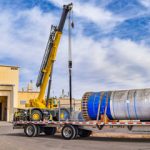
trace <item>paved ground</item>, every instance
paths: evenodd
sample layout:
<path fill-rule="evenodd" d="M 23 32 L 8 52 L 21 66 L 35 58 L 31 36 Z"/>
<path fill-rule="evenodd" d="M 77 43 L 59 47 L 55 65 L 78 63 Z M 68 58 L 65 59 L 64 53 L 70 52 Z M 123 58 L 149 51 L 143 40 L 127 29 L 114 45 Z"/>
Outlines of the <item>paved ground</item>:
<path fill-rule="evenodd" d="M 149 139 L 145 139 L 137 138 L 139 139 L 123 138 L 119 138 L 116 136 L 110 138 L 104 137 L 96 137 L 99 135 L 92 135 L 92 136 L 88 138 L 72 140 L 68 141 L 63 139 L 62 138 L 59 134 L 54 136 L 55 137 L 50 137 L 43 135 L 39 137 L 29 138 L 25 136 L 22 130 L 13 130 L 11 125 L 7 123 L 7 126 L 1 126 L 1 123 L 0 126 L 0 150 L 50 150 L 98 150 L 150 150 L 150 137 Z M 109 133 L 106 134 L 109 135 Z M 112 133 L 115 134 L 117 133 Z"/>

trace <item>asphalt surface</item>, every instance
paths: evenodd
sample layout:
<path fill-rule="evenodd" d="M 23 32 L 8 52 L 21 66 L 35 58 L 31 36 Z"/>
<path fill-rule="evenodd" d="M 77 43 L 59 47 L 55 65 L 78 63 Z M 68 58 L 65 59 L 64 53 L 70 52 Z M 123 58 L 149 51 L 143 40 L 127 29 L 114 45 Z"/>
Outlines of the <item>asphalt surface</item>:
<path fill-rule="evenodd" d="M 65 140 L 60 136 L 62 135 L 58 134 L 52 137 L 41 135 L 38 137 L 31 137 L 33 138 L 26 137 L 21 129 L 13 130 L 11 125 L 6 125 L 8 126 L 0 126 L 0 150 L 150 150 L 150 137 L 149 139 L 145 139 L 121 138 L 113 137 L 109 138 L 105 137 L 99 137 L 92 135 L 91 137 L 87 138 L 80 138 L 73 140 Z"/>

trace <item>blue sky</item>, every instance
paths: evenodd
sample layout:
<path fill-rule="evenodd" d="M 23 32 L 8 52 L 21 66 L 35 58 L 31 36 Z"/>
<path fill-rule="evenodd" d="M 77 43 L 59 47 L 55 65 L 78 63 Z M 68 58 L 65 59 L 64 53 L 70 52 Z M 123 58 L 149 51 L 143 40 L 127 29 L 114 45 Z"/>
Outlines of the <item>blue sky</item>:
<path fill-rule="evenodd" d="M 150 0 L 79 0 L 74 0 L 73 19 L 76 27 L 73 30 L 72 42 L 73 60 L 73 96 L 76 97 L 81 98 L 85 91 L 92 91 L 111 90 L 135 88 L 145 88 L 150 86 L 150 39 L 149 41 L 150 33 Z M 11 65 L 16 65 L 20 67 L 20 90 L 22 87 L 26 88 L 27 83 L 31 80 L 36 83 L 37 76 L 48 38 L 51 24 L 57 25 L 59 21 L 62 9 L 62 5 L 70 3 L 70 0 L 0 0 L 0 32 L 1 36 L 0 49 L 0 64 Z M 59 47 L 57 58 L 54 69 L 53 82 L 52 88 L 53 94 L 59 96 L 61 93 L 61 89 L 65 89 L 67 94 L 68 88 L 68 74 L 67 65 L 68 51 L 67 22 L 65 28 Z"/>

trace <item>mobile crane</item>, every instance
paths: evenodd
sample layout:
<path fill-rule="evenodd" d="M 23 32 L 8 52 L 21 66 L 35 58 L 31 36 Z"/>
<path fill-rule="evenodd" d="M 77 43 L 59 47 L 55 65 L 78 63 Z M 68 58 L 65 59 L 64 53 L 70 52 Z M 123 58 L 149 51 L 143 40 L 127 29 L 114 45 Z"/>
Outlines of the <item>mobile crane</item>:
<path fill-rule="evenodd" d="M 51 84 L 51 82 L 53 67 L 55 61 L 59 43 L 60 43 L 60 41 L 63 29 L 68 13 L 70 13 L 72 9 L 73 5 L 71 2 L 70 4 L 66 5 L 63 6 L 63 10 L 60 21 L 58 27 L 52 25 L 51 28 L 50 35 L 47 44 L 45 52 L 42 63 L 40 69 L 36 84 L 36 86 L 40 88 L 40 91 L 38 96 L 36 99 L 32 99 L 28 101 L 30 102 L 26 104 L 27 109 L 23 110 L 19 109 L 18 112 L 15 113 L 14 118 L 16 121 L 17 119 L 17 117 L 23 116 L 23 120 L 36 121 L 43 121 L 45 118 L 50 117 L 51 114 L 53 118 L 55 118 L 57 113 L 57 104 L 55 104 L 55 99 L 51 98 L 52 99 L 49 99 Z M 45 101 L 45 94 L 47 86 L 48 84 L 48 89 L 47 98 Z M 49 81 L 49 85 L 48 83 Z"/>
<path fill-rule="evenodd" d="M 68 12 L 70 12 L 72 8 L 72 4 L 64 5 L 62 16 L 58 28 L 52 25 L 52 28 L 46 49 L 40 71 L 37 82 L 37 87 L 40 87 L 40 91 L 39 95 L 37 99 L 32 99 L 26 106 L 31 108 L 19 113 L 23 114 L 21 119 L 19 115 L 20 120 L 16 120 L 18 114 L 17 112 L 13 124 L 13 129 L 24 129 L 24 132 L 27 136 L 32 137 L 40 135 L 43 131 L 47 135 L 54 135 L 58 127 L 63 138 L 68 140 L 77 138 L 78 137 L 86 137 L 90 136 L 92 132 L 98 132 L 104 128 L 105 126 L 110 127 L 127 127 L 131 131 L 133 127 L 150 127 L 149 102 L 150 93 L 150 89 L 135 89 L 129 90 L 111 91 L 91 92 L 87 92 L 83 95 L 81 106 L 83 111 L 79 112 L 73 112 L 76 116 L 71 115 L 70 119 L 66 120 L 54 120 L 55 114 L 52 115 L 53 119 L 43 120 L 48 116 L 53 113 L 57 112 L 56 106 L 53 99 L 49 99 L 49 94 L 51 83 L 53 66 L 56 56 L 58 46 L 61 36 L 63 28 Z M 71 53 L 69 53 L 69 83 L 71 89 L 71 67 L 72 69 Z M 44 96 L 49 79 L 49 81 L 47 101 L 45 101 Z M 60 116 L 60 106 L 59 108 L 59 118 Z M 72 112 L 70 106 L 70 115 Z M 71 92 L 70 97 L 71 99 Z"/>

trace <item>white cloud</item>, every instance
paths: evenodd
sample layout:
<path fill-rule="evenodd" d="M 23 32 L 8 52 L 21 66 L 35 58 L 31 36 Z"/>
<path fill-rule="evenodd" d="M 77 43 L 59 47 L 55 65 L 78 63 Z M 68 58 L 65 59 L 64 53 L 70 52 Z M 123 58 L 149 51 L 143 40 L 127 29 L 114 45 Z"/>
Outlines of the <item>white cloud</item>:
<path fill-rule="evenodd" d="M 140 3 L 146 7 L 148 7 L 149 9 L 150 5 L 150 0 L 139 0 Z"/>
<path fill-rule="evenodd" d="M 93 39 L 86 37 L 82 35 L 78 35 L 73 41 L 73 82 L 74 96 L 81 97 L 85 91 L 95 91 L 106 90 L 138 88 L 142 88 L 149 87 L 150 64 L 149 55 L 150 57 L 149 49 L 146 45 L 140 44 L 129 40 L 113 39 L 115 40 L 106 39 L 99 41 L 94 41 Z M 64 48 L 68 46 L 63 42 L 67 41 L 67 37 L 63 37 L 63 41 L 61 42 L 56 63 L 57 70 L 57 76 L 54 77 L 54 83 L 55 89 L 58 88 L 57 84 L 62 83 L 59 87 L 63 87 L 68 88 L 67 63 L 67 56 L 64 52 Z M 58 75 L 59 70 L 59 77 Z"/>
<path fill-rule="evenodd" d="M 52 16 L 52 14 L 43 14 L 38 8 L 34 8 L 30 10 L 21 11 L 16 14 L 14 14 L 8 11 L 8 12 L 5 11 L 1 12 L 0 17 L 0 34 L 1 32 L 3 42 L 0 42 L 0 49 L 1 55 L 0 54 L 1 59 L 2 57 L 7 55 L 10 57 L 17 58 L 17 60 L 20 60 L 27 64 L 35 62 L 39 62 L 39 58 L 41 60 L 43 53 L 45 49 L 47 40 L 49 35 L 51 23 L 55 23 L 56 21 L 55 17 Z M 38 52 L 40 55 L 33 60 L 33 58 Z M 26 61 L 26 59 L 30 60 L 31 61 Z M 19 56 L 24 56 L 22 57 L 17 57 Z"/>
<path fill-rule="evenodd" d="M 76 16 L 80 17 L 84 20 L 85 19 L 94 23 L 99 26 L 102 30 L 103 32 L 107 32 L 111 31 L 114 27 L 124 20 L 126 18 L 120 17 L 122 16 L 115 15 L 111 12 L 107 10 L 106 10 L 102 7 L 98 6 L 98 7 L 93 3 L 84 3 L 76 1 L 73 1 L 74 6 L 73 7 L 73 12 L 74 12 Z M 49 0 L 49 1 L 58 6 L 61 7 L 64 5 L 62 4 L 68 4 L 72 1 L 68 0 Z"/>
<path fill-rule="evenodd" d="M 13 64 L 9 64 L 12 65 L 16 65 L 21 67 L 21 86 L 25 86 L 25 82 L 27 82 L 32 79 L 32 80 L 36 81 L 36 79 L 40 64 L 42 60 L 43 55 L 46 45 L 47 40 L 49 35 L 50 29 L 52 23 L 56 24 L 57 18 L 52 15 L 54 14 L 45 14 L 41 12 L 41 10 L 35 7 L 34 9 L 28 10 L 19 11 L 15 13 L 8 10 L 1 11 L 0 16 L 0 32 L 1 36 L 0 49 L 0 59 L 6 62 L 10 63 L 10 62 L 9 58 Z"/>
<path fill-rule="evenodd" d="M 133 42 L 134 41 L 119 39 L 104 39 L 95 41 L 91 37 L 87 37 L 81 34 L 82 32 L 80 28 L 76 29 L 77 32 L 72 40 L 73 48 L 73 93 L 74 97 L 81 97 L 85 91 L 95 91 L 125 88 L 138 88 L 145 87 L 149 86 L 150 66 L 149 57 L 149 49 L 146 45 Z M 36 7 L 30 10 L 25 10 L 14 14 L 9 11 L 2 11 L 0 14 L 0 34 L 3 35 L 2 40 L 0 43 L 0 59 L 7 59 L 8 55 L 12 59 L 16 61 L 15 63 L 21 67 L 21 85 L 25 86 L 25 84 L 30 80 L 36 81 L 37 75 L 41 62 L 44 52 L 49 33 L 49 29 L 51 24 L 55 24 L 59 20 L 60 16 L 54 15 L 51 13 L 42 13 L 41 10 Z M 58 53 L 57 58 L 55 65 L 54 71 L 52 91 L 57 95 L 60 95 L 61 89 L 65 89 L 65 91 L 68 91 L 68 87 L 67 52 L 67 38 L 66 34 L 63 34 Z M 83 4 L 87 8 L 81 12 L 76 12 L 79 16 L 87 19 L 90 13 L 94 13 L 95 15 L 89 17 L 93 22 L 97 23 L 102 22 L 102 24 L 106 24 L 110 22 L 114 19 L 112 14 L 102 9 L 96 9 L 93 5 Z M 107 19 L 104 21 L 105 13 Z M 77 7 L 81 9 L 77 2 Z M 91 12 L 86 12 L 88 8 Z M 97 12 L 101 13 L 96 16 Z M 59 0 L 54 2 L 60 2 Z M 102 15 L 104 12 L 104 18 Z"/>

